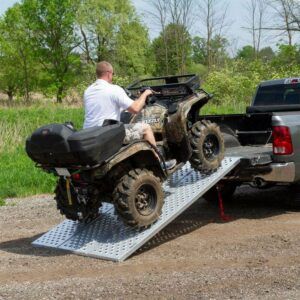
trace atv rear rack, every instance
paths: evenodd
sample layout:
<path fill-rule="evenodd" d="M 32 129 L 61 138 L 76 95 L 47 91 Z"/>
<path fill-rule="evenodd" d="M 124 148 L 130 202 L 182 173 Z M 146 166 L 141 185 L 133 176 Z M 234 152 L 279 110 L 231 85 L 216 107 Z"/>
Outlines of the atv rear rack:
<path fill-rule="evenodd" d="M 36 247 L 47 247 L 62 250 L 66 250 L 76 254 L 115 261 L 122 261 L 126 259 L 183 212 L 239 164 L 241 158 L 237 157 L 228 157 L 223 160 L 222 165 L 217 171 L 209 175 L 204 175 L 193 170 L 188 162 L 184 167 L 173 174 L 164 185 L 165 197 L 165 202 L 162 214 L 158 221 L 149 228 L 142 231 L 126 226 L 123 223 L 115 213 L 113 205 L 105 203 L 101 208 L 99 217 L 89 224 L 83 224 L 68 220 L 64 221 L 53 229 L 43 235 L 32 243 Z"/>

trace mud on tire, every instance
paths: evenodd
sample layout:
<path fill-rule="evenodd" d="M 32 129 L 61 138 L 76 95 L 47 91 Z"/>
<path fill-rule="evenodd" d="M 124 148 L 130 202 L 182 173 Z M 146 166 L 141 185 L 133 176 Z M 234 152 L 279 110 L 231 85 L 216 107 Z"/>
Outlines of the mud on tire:
<path fill-rule="evenodd" d="M 69 204 L 66 188 L 66 179 L 60 178 L 55 189 L 55 197 L 57 208 L 63 216 L 64 216 L 68 219 L 75 221 L 79 221 L 87 223 L 97 217 L 98 215 L 99 208 L 102 204 L 96 201 L 98 203 L 94 203 L 90 200 L 88 204 L 78 203 L 77 199 L 77 195 L 73 187 L 70 185 L 70 191 L 72 199 L 72 205 Z M 82 217 L 80 218 L 78 213 L 80 213 Z"/>
<path fill-rule="evenodd" d="M 164 201 L 164 196 L 160 179 L 154 175 L 151 171 L 144 169 L 134 169 L 120 179 L 113 193 L 113 196 L 115 208 L 119 215 L 123 219 L 124 223 L 130 226 L 140 228 L 145 228 L 149 226 L 157 220 L 161 214 Z"/>
<path fill-rule="evenodd" d="M 200 171 L 205 173 L 209 173 L 214 171 L 220 166 L 223 159 L 225 150 L 223 137 L 218 125 L 206 120 L 195 122 L 192 128 L 190 134 L 190 141 L 192 149 L 192 155 L 190 159 L 190 162 L 193 168 Z"/>

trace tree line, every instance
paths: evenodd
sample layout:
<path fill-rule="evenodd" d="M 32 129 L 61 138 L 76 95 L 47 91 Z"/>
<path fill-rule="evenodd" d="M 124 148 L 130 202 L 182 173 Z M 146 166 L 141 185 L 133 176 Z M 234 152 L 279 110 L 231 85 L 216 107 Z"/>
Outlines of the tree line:
<path fill-rule="evenodd" d="M 210 84 L 219 78 L 216 74 L 225 74 L 234 70 L 242 75 L 245 69 L 257 68 L 253 71 L 262 70 L 261 76 L 267 76 L 263 70 L 269 70 L 271 75 L 287 74 L 289 69 L 296 73 L 300 60 L 300 49 L 297 43 L 297 35 L 300 30 L 300 3 L 296 0 L 245 0 L 244 12 L 249 17 L 245 20 L 244 31 L 251 39 L 252 43 L 230 53 L 232 43 L 227 36 L 231 21 L 228 16 L 228 0 L 146 0 L 149 9 L 144 12 L 144 17 L 150 19 L 159 30 L 159 35 L 151 41 L 149 34 L 149 30 L 142 21 L 130 0 L 23 0 L 6 11 L 0 18 L 0 91 L 6 94 L 10 102 L 17 96 L 26 102 L 30 101 L 32 93 L 36 92 L 49 96 L 55 95 L 56 101 L 60 103 L 71 88 L 81 90 L 94 80 L 94 66 L 98 61 L 108 60 L 114 65 L 118 83 L 125 84 L 132 80 L 143 76 L 197 73 Z M 267 43 L 267 39 L 275 35 L 279 41 L 276 49 L 260 46 Z M 279 69 L 284 71 L 278 74 Z"/>

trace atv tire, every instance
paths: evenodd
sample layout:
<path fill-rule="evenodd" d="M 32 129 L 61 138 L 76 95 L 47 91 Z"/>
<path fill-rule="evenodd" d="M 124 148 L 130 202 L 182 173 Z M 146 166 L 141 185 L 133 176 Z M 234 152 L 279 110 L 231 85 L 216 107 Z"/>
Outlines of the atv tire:
<path fill-rule="evenodd" d="M 113 196 L 115 208 L 120 217 L 123 219 L 124 223 L 130 226 L 140 228 L 146 228 L 155 222 L 161 214 L 164 201 L 164 194 L 162 188 L 160 179 L 157 177 L 150 171 L 146 169 L 134 169 L 120 179 L 113 193 Z"/>
<path fill-rule="evenodd" d="M 195 169 L 201 172 L 206 173 L 210 173 L 216 170 L 220 166 L 222 161 L 224 157 L 225 149 L 223 136 L 217 124 L 206 120 L 195 122 L 192 128 L 190 134 L 190 141 L 192 149 L 192 155 L 190 159 L 191 166 Z"/>
<path fill-rule="evenodd" d="M 101 203 L 94 204 L 90 203 L 87 205 L 82 203 L 78 203 L 77 198 L 76 192 L 72 186 L 70 186 L 70 190 L 72 201 L 72 205 L 69 204 L 66 188 L 66 181 L 64 178 L 60 178 L 55 189 L 55 197 L 57 208 L 63 216 L 64 216 L 68 219 L 75 221 L 79 221 L 81 222 L 88 223 L 99 215 L 99 208 L 101 205 Z"/>

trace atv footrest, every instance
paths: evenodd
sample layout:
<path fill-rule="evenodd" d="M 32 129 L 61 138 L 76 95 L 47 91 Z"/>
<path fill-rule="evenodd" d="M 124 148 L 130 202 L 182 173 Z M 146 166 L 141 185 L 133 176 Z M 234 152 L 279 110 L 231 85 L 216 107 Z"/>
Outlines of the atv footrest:
<path fill-rule="evenodd" d="M 149 228 L 143 231 L 138 230 L 124 225 L 117 215 L 115 214 L 113 205 L 105 203 L 101 208 L 99 217 L 89 224 L 83 224 L 68 220 L 65 221 L 36 240 L 32 244 L 38 247 L 48 247 L 57 249 L 70 251 L 77 254 L 104 259 L 116 261 L 122 261 L 126 259 L 191 205 L 235 167 L 240 163 L 240 157 L 228 157 L 223 160 L 222 165 L 217 171 L 210 175 L 204 175 L 194 171 L 188 163 L 181 169 L 174 173 L 164 185 L 165 197 L 165 201 L 162 214 L 158 221 Z"/>

